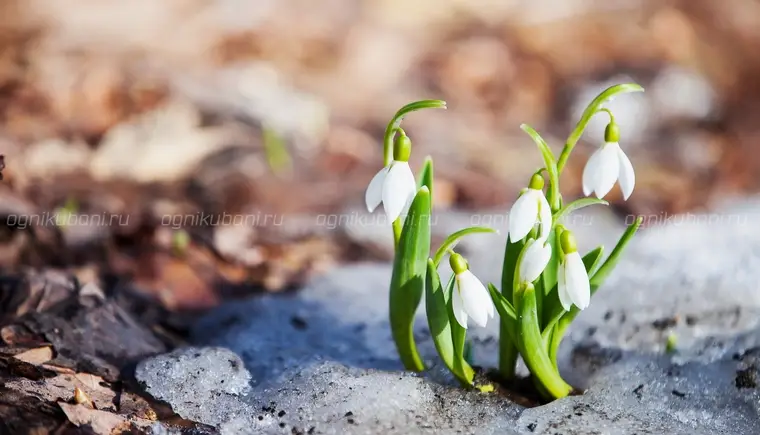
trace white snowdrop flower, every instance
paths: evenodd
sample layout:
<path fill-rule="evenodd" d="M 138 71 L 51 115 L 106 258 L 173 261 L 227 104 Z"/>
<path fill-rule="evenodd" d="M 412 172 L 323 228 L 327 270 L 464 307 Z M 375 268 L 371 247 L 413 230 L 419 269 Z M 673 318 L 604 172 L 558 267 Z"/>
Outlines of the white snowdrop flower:
<path fill-rule="evenodd" d="M 591 155 L 583 171 L 582 181 L 584 195 L 589 196 L 592 192 L 601 200 L 612 188 L 617 180 L 618 181 L 625 200 L 629 198 L 635 187 L 635 174 L 631 163 L 629 159 L 619 146 L 619 127 L 612 121 L 605 131 L 605 143 Z"/>
<path fill-rule="evenodd" d="M 401 216 L 405 214 L 415 196 L 417 189 L 416 181 L 408 162 L 411 151 L 411 142 L 406 135 L 400 135 L 394 145 L 394 159 L 390 164 L 379 171 L 371 180 L 365 194 L 365 202 L 369 212 L 373 212 L 382 201 L 388 219 L 392 222 Z"/>
<path fill-rule="evenodd" d="M 457 321 L 463 328 L 467 329 L 468 318 L 471 318 L 476 325 L 480 327 L 485 327 L 488 320 L 494 317 L 495 313 L 495 308 L 489 292 L 479 279 L 469 270 L 469 266 L 465 259 L 459 254 L 455 253 L 450 256 L 449 262 L 453 271 L 454 271 L 456 284 L 452 292 L 452 307 L 454 315 Z"/>
<path fill-rule="evenodd" d="M 566 311 L 570 311 L 572 305 L 576 305 L 581 310 L 587 308 L 590 302 L 591 295 L 589 277 L 581 257 L 577 250 L 576 241 L 571 231 L 565 229 L 560 236 L 560 245 L 564 254 L 564 260 L 561 262 L 558 273 L 558 293 L 561 304 Z"/>
<path fill-rule="evenodd" d="M 536 280 L 543 272 L 551 258 L 552 252 L 551 245 L 547 243 L 543 238 L 538 240 L 530 239 L 528 242 L 519 264 L 519 273 L 520 281 L 524 283 L 530 283 Z"/>
<path fill-rule="evenodd" d="M 551 209 L 547 200 L 542 191 L 544 184 L 543 177 L 539 174 L 534 174 L 531 179 L 529 187 L 515 202 L 511 208 L 509 215 L 509 236 L 510 240 L 515 241 L 523 239 L 537 223 L 540 225 L 540 233 L 539 238 L 545 240 L 552 228 L 552 216 Z"/>

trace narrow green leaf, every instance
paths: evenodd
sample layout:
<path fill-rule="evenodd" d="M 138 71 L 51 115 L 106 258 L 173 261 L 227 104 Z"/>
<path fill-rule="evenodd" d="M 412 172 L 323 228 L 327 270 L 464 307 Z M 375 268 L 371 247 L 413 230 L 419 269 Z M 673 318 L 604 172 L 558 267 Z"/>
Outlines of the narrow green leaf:
<path fill-rule="evenodd" d="M 604 200 L 590 197 L 586 197 L 574 201 L 568 204 L 555 213 L 553 217 L 553 222 L 558 222 L 565 216 L 569 214 L 582 208 L 587 207 L 593 205 L 608 205 L 608 202 Z"/>
<path fill-rule="evenodd" d="M 556 333 L 556 329 L 557 323 L 560 319 L 558 316 L 554 322 L 549 322 L 543 331 L 541 335 L 542 341 L 544 348 L 548 355 L 550 360 L 556 369 L 558 370 L 558 366 L 557 361 L 555 356 L 551 353 L 554 334 Z"/>
<path fill-rule="evenodd" d="M 643 222 L 643 219 L 640 215 L 626 230 L 608 257 L 590 279 L 592 290 L 592 294 L 600 287 L 615 267 L 617 264 L 624 250 Z"/>
<path fill-rule="evenodd" d="M 438 266 L 449 249 L 453 249 L 454 245 L 463 237 L 470 234 L 481 233 L 498 233 L 498 231 L 489 227 L 473 226 L 456 231 L 447 237 L 434 255 L 433 260 L 436 266 Z"/>
<path fill-rule="evenodd" d="M 603 104 L 616 95 L 635 92 L 644 92 L 644 88 L 638 84 L 632 83 L 628 83 L 611 86 L 602 92 L 587 106 L 582 115 L 575 128 L 567 139 L 564 149 L 557 162 L 557 171 L 561 173 L 572 149 L 579 140 L 586 128 L 591 118 L 602 108 Z"/>
<path fill-rule="evenodd" d="M 505 321 L 517 322 L 517 315 L 515 310 L 511 303 L 500 293 L 492 283 L 489 283 L 487 287 L 495 306 L 501 320 L 502 319 Z"/>
<path fill-rule="evenodd" d="M 536 234 L 535 230 L 532 230 L 527 237 L 526 241 L 523 245 L 516 261 L 515 268 L 512 285 L 513 290 L 513 297 L 512 302 L 514 306 L 517 306 L 517 291 L 522 285 L 520 273 L 520 267 L 523 261 L 523 257 L 532 243 L 543 243 L 535 239 Z"/>
<path fill-rule="evenodd" d="M 592 276 L 600 262 L 603 256 L 604 247 L 600 245 L 598 247 L 584 255 L 582 259 L 586 270 L 590 277 Z"/>
<path fill-rule="evenodd" d="M 557 285 L 557 276 L 560 260 L 560 252 L 557 231 L 554 227 L 547 238 L 552 250 L 552 255 L 547 265 L 542 274 L 543 282 L 545 287 L 543 292 L 548 293 L 551 289 Z"/>
<path fill-rule="evenodd" d="M 388 166 L 393 161 L 393 141 L 398 127 L 405 116 L 414 111 L 429 108 L 437 108 L 446 109 L 446 102 L 441 100 L 422 100 L 407 104 L 397 111 L 387 126 L 384 135 L 384 166 Z"/>
<path fill-rule="evenodd" d="M 470 365 L 473 363 L 473 348 L 471 340 L 466 340 L 465 343 L 463 353 L 463 358 L 464 362 Z"/>
<path fill-rule="evenodd" d="M 517 347 L 517 342 L 511 338 L 515 335 L 511 328 L 514 328 L 508 321 L 501 319 L 500 322 L 499 345 L 499 372 L 506 379 L 513 379 L 515 376 L 516 364 L 519 353 Z M 525 244 L 521 239 L 513 243 L 508 236 L 505 245 L 505 251 L 502 270 L 501 283 L 502 294 L 507 302 L 512 302 L 513 298 L 513 284 L 518 258 Z"/>
<path fill-rule="evenodd" d="M 550 183 L 547 199 L 553 211 L 560 208 L 559 177 L 556 160 L 550 148 L 546 142 L 533 128 L 526 124 L 523 124 L 519 127 L 531 137 L 538 147 L 543 158 L 545 167 L 549 175 Z"/>
<path fill-rule="evenodd" d="M 430 258 L 427 264 L 426 287 L 426 311 L 429 328 L 436 348 L 441 358 L 448 368 L 453 369 L 454 352 L 447 306 L 449 296 L 443 290 L 435 264 Z"/>
<path fill-rule="evenodd" d="M 457 362 L 452 333 L 451 320 L 449 314 L 449 306 L 450 293 L 443 289 L 437 269 L 432 260 L 428 258 L 426 282 L 426 312 L 429 327 L 434 344 L 442 361 L 452 374 L 465 385 L 471 385 L 472 378 L 468 379 L 462 370 L 466 363 Z"/>
<path fill-rule="evenodd" d="M 535 290 L 532 285 L 527 285 L 521 293 L 518 308 L 520 322 L 519 327 L 521 340 L 520 349 L 522 357 L 534 378 L 538 380 L 553 400 L 567 396 L 572 391 L 572 387 L 565 382 L 547 354 L 539 328 L 539 322 L 536 304 L 536 297 Z"/>
<path fill-rule="evenodd" d="M 433 193 L 433 162 L 431 157 L 427 156 L 424 162 L 419 175 L 418 185 L 418 189 L 426 185 L 430 193 L 432 199 Z"/>
<path fill-rule="evenodd" d="M 410 207 L 399 241 L 398 247 L 395 257 L 390 289 L 390 323 L 393 337 L 403 364 L 408 370 L 419 371 L 424 370 L 424 365 L 418 353 L 413 334 L 413 329 L 415 313 L 421 300 L 424 289 L 428 255 L 429 255 L 431 234 L 430 227 L 431 200 L 429 190 L 423 186 L 418 192 Z"/>
<path fill-rule="evenodd" d="M 503 265 L 502 269 L 501 284 L 502 293 L 508 301 L 512 302 L 514 276 L 517 271 L 517 263 L 519 256 L 523 249 L 524 245 L 524 240 L 519 240 L 515 242 L 511 240 L 510 235 L 508 235 L 505 247 L 505 251 Z"/>

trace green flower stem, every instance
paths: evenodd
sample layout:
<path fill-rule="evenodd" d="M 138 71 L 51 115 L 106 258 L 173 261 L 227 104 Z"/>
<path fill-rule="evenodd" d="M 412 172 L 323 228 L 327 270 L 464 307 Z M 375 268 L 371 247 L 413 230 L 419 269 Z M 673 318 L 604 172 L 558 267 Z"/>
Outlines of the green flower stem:
<path fill-rule="evenodd" d="M 414 111 L 429 108 L 446 108 L 446 102 L 441 100 L 422 100 L 407 104 L 397 111 L 387 126 L 384 135 L 384 166 L 388 166 L 393 160 L 393 141 L 401 122 L 405 115 Z"/>
<path fill-rule="evenodd" d="M 619 94 L 635 92 L 644 92 L 644 88 L 637 84 L 633 83 L 621 84 L 609 87 L 598 95 L 586 108 L 576 126 L 568 138 L 561 154 L 557 162 L 556 170 L 560 175 L 572 150 L 579 140 L 586 128 L 591 118 L 602 109 L 602 105 L 607 102 L 614 96 Z"/>
<path fill-rule="evenodd" d="M 559 187 L 559 175 L 555 158 L 550 148 L 546 142 L 533 128 L 526 124 L 523 124 L 519 127 L 524 131 L 532 138 L 542 155 L 544 162 L 545 168 L 549 175 L 549 187 L 547 195 L 547 200 L 551 207 L 553 212 L 559 210 L 561 206 Z"/>
<path fill-rule="evenodd" d="M 516 370 L 519 353 L 516 342 L 511 338 L 509 336 L 509 327 L 504 320 L 500 320 L 499 351 L 499 365 L 498 369 L 501 376 L 507 380 L 513 380 L 516 376 Z"/>
<path fill-rule="evenodd" d="M 539 328 L 538 316 L 535 290 L 531 284 L 522 285 L 521 291 L 515 294 L 518 306 L 520 339 L 520 352 L 531 373 L 544 388 L 550 399 L 556 399 L 565 397 L 572 391 L 572 387 L 563 380 L 545 349 Z"/>
<path fill-rule="evenodd" d="M 438 266 L 447 252 L 451 250 L 461 238 L 469 234 L 480 233 L 498 233 L 495 229 L 487 227 L 478 226 L 474 226 L 459 230 L 448 236 L 437 250 L 433 258 L 434 265 Z"/>
<path fill-rule="evenodd" d="M 553 214 L 553 222 L 560 222 L 563 217 L 579 209 L 593 205 L 608 205 L 608 202 L 604 200 L 591 197 L 586 197 L 574 201 L 566 205 Z"/>
<path fill-rule="evenodd" d="M 400 128 L 400 124 L 406 114 L 419 110 L 429 108 L 446 108 L 446 102 L 441 100 L 422 100 L 407 104 L 397 111 L 387 126 L 384 135 L 383 145 L 384 149 L 383 153 L 384 157 L 384 166 L 390 165 L 393 160 L 393 144 L 396 134 L 404 131 Z M 403 223 L 400 218 L 392 223 L 394 238 L 394 246 L 397 250 L 401 235 Z"/>
<path fill-rule="evenodd" d="M 625 249 L 643 222 L 643 217 L 639 216 L 626 230 L 621 237 L 609 256 L 594 274 L 590 277 L 590 281 L 592 289 L 592 296 L 598 287 L 600 287 L 618 263 Z"/>

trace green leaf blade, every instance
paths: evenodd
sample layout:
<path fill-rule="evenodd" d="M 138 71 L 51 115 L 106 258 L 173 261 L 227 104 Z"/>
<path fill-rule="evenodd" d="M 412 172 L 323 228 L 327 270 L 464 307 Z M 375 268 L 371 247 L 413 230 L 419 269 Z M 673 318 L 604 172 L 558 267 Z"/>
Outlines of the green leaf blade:
<path fill-rule="evenodd" d="M 430 226 L 431 200 L 429 190 L 424 186 L 418 192 L 411 205 L 401 233 L 395 258 L 390 288 L 390 322 L 393 337 L 403 364 L 408 370 L 419 371 L 424 370 L 424 365 L 418 352 L 413 334 L 413 329 L 415 314 L 423 295 L 427 268 L 427 263 L 430 247 Z"/>
<path fill-rule="evenodd" d="M 568 395 L 573 389 L 561 377 L 546 351 L 539 327 L 539 322 L 536 301 L 536 295 L 533 286 L 527 285 L 519 298 L 518 310 L 519 316 L 519 331 L 521 339 L 520 346 L 521 354 L 533 377 L 538 380 L 552 399 L 562 398 Z"/>
<path fill-rule="evenodd" d="M 517 320 L 517 314 L 514 308 L 510 302 L 500 293 L 492 283 L 489 283 L 487 287 L 495 306 L 500 318 L 506 321 L 510 321 L 516 324 Z"/>
<path fill-rule="evenodd" d="M 604 247 L 600 245 L 598 247 L 584 255 L 582 259 L 586 270 L 590 277 L 592 276 L 600 262 L 603 257 Z"/>
<path fill-rule="evenodd" d="M 433 162 L 431 157 L 427 156 L 424 162 L 419 175 L 418 185 L 418 189 L 426 186 L 430 192 L 431 199 L 433 195 Z"/>
<path fill-rule="evenodd" d="M 640 215 L 625 231 L 612 251 L 609 256 L 590 279 L 592 291 L 592 295 L 604 282 L 618 263 L 625 249 L 643 222 L 643 219 Z"/>
<path fill-rule="evenodd" d="M 469 384 L 458 368 L 462 367 L 462 363 L 456 364 L 456 356 L 452 334 L 452 330 L 448 307 L 450 296 L 442 287 L 437 269 L 432 259 L 429 259 L 427 265 L 426 288 L 426 311 L 428 324 L 435 347 L 442 361 L 451 373 L 466 384 Z"/>
<path fill-rule="evenodd" d="M 515 377 L 516 364 L 519 353 L 517 347 L 517 342 L 512 338 L 515 334 L 512 329 L 513 327 L 506 319 L 500 319 L 499 348 L 499 372 L 506 379 L 511 379 Z M 503 296 L 507 302 L 513 302 L 513 285 L 519 256 L 522 251 L 525 243 L 521 240 L 513 242 L 508 235 L 505 245 L 505 251 L 502 269 L 501 284 L 501 291 Z"/>

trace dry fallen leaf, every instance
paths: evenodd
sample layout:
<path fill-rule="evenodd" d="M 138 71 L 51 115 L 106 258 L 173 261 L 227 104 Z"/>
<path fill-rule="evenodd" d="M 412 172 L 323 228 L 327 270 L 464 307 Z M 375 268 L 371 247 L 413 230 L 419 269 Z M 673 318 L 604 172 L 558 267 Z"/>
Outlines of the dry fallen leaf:
<path fill-rule="evenodd" d="M 63 402 L 58 402 L 58 404 L 66 415 L 70 422 L 78 427 L 85 425 L 89 425 L 93 432 L 99 435 L 110 435 L 114 433 L 120 433 L 123 431 L 129 431 L 133 425 L 140 429 L 146 429 L 152 425 L 152 421 L 141 419 L 128 419 L 122 416 L 106 411 L 92 409 L 82 405 L 75 405 Z"/>
<path fill-rule="evenodd" d="M 37 397 L 52 402 L 62 399 L 68 400 L 76 398 L 76 390 L 80 390 L 93 404 L 97 409 L 114 409 L 116 401 L 116 394 L 101 377 L 83 373 L 73 375 L 63 374 L 48 378 L 41 382 L 23 378 L 18 378 L 7 381 L 5 387 L 20 392 L 32 393 Z"/>
<path fill-rule="evenodd" d="M 49 361 L 53 358 L 53 351 L 50 346 L 38 347 L 40 348 L 31 349 L 16 355 L 13 357 L 19 360 L 32 364 L 36 365 L 40 365 Z"/>

